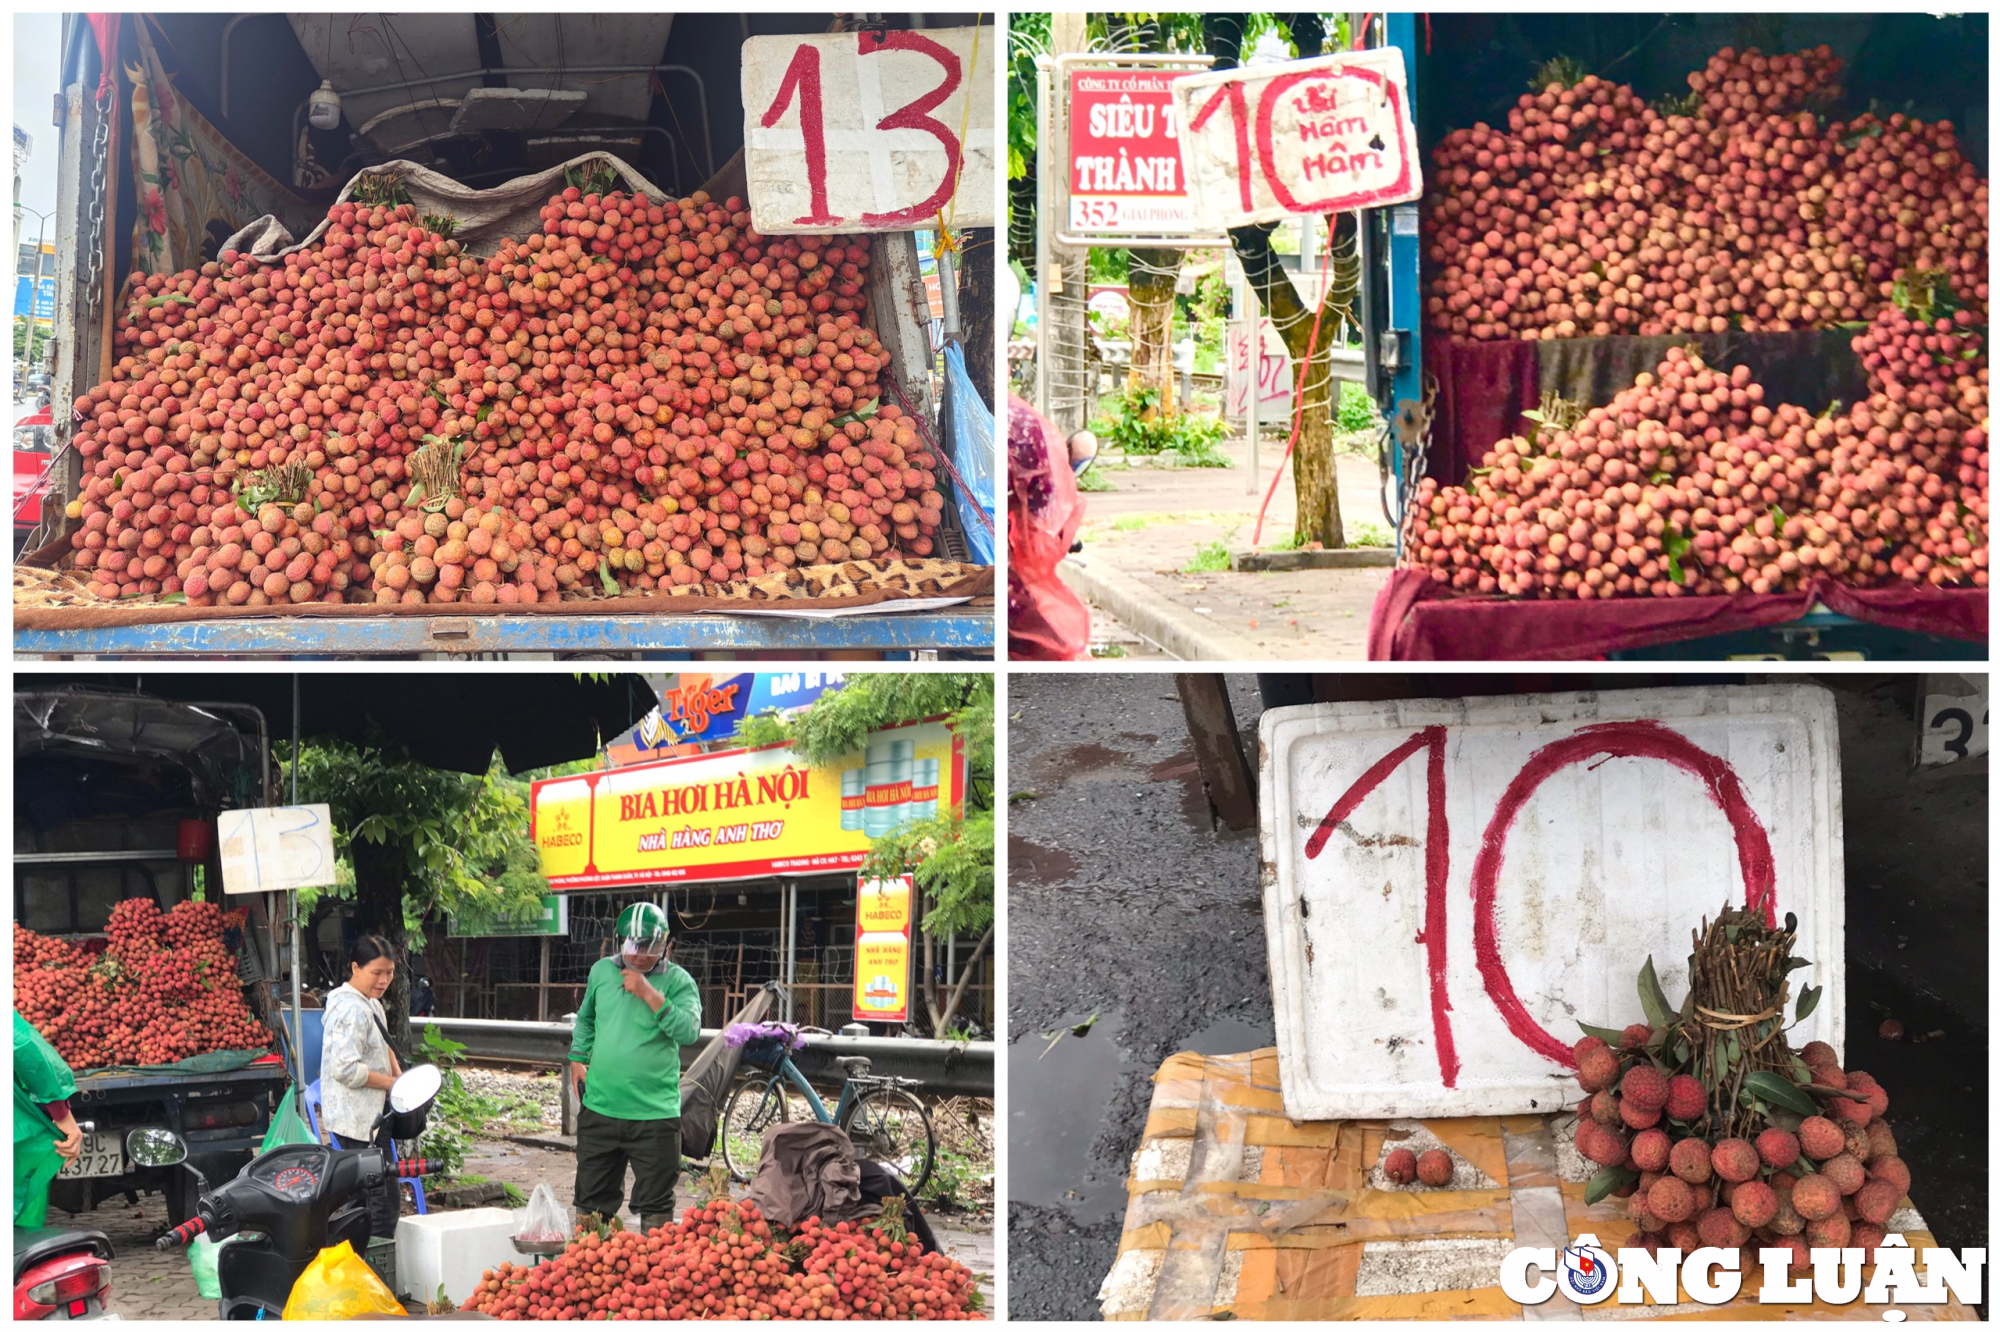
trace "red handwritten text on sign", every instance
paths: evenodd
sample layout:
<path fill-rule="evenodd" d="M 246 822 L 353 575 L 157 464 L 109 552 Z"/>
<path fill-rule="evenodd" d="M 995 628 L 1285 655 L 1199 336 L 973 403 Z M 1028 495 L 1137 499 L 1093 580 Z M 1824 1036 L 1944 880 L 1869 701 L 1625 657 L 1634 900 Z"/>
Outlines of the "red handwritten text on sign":
<path fill-rule="evenodd" d="M 1177 85 L 1175 94 L 1187 127 L 1182 149 L 1197 226 L 1219 228 L 1276 220 L 1292 215 L 1381 206 L 1419 198 L 1423 187 L 1400 52 L 1384 50 L 1352 53 L 1286 65 L 1193 76 Z"/>
<path fill-rule="evenodd" d="M 1774 861 L 1767 833 L 1749 804 L 1740 781 L 1730 765 L 1671 729 L 1647 720 L 1588 725 L 1532 755 L 1504 792 L 1485 830 L 1472 872 L 1474 952 L 1488 996 L 1518 1041 L 1561 1065 L 1574 1067 L 1572 1048 L 1537 1023 L 1519 999 L 1500 951 L 1495 916 L 1496 886 L 1504 860 L 1507 836 L 1520 810 L 1551 775 L 1574 764 L 1614 757 L 1656 759 L 1698 778 L 1709 800 L 1726 816 L 1735 838 L 1747 906 L 1776 924 Z M 1450 835 L 1446 820 L 1445 727 L 1432 725 L 1415 734 L 1362 774 L 1334 804 L 1305 842 L 1305 857 L 1317 860 L 1335 831 L 1390 773 L 1419 751 L 1428 751 L 1428 816 L 1425 843 L 1425 913 L 1419 942 L 1425 946 L 1431 993 L 1432 1022 L 1443 1086 L 1456 1087 L 1459 1071 L 1447 983 L 1446 925 Z"/>
<path fill-rule="evenodd" d="M 923 32 L 870 30 L 819 37 L 754 38 L 744 44 L 743 88 L 746 113 L 746 166 L 753 225 L 765 234 L 906 230 L 927 225 L 945 210 L 957 226 L 990 225 L 993 219 L 994 130 L 990 97 L 981 95 L 981 83 L 991 79 L 991 33 L 975 48 L 972 28 Z"/>
<path fill-rule="evenodd" d="M 1173 82 L 1185 75 L 1164 69 L 1073 70 L 1070 77 L 1069 146 L 1070 227 L 1072 231 L 1104 234 L 1181 233 L 1189 229 L 1191 213 L 1181 162 L 1178 125 L 1171 91 Z"/>

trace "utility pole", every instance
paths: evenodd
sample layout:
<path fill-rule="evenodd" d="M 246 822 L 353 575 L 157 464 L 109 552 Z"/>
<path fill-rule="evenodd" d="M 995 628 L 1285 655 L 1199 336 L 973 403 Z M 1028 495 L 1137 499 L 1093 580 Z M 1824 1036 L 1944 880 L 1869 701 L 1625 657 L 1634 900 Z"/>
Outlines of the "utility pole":
<path fill-rule="evenodd" d="M 1088 400 L 1085 342 L 1088 250 L 1056 246 L 1054 235 L 1065 227 L 1067 218 L 1058 216 L 1053 172 L 1068 169 L 1067 87 L 1059 84 L 1053 58 L 1087 49 L 1086 14 L 1074 12 L 1052 13 L 1048 55 L 1041 72 L 1040 138 L 1038 156 L 1042 164 L 1037 206 L 1038 407 L 1066 437 L 1084 427 Z"/>

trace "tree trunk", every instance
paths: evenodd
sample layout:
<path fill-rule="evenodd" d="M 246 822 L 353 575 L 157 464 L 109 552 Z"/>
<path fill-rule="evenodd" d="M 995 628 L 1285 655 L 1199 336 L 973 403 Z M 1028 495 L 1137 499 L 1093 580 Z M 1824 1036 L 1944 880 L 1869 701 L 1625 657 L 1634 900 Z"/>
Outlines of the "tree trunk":
<path fill-rule="evenodd" d="M 933 1039 L 942 1039 L 961 1009 L 971 981 L 992 939 L 995 926 L 989 925 L 961 969 L 958 981 L 951 989 L 949 998 L 940 1009 L 940 992 L 935 977 L 932 935 L 925 934 L 925 1003 L 931 1017 Z"/>
<path fill-rule="evenodd" d="M 1164 414 L 1174 410 L 1174 385 L 1172 347 L 1172 319 L 1176 281 L 1184 253 L 1178 249 L 1131 249 L 1129 280 L 1131 360 L 1127 378 L 1127 389 L 1153 389 L 1159 393 L 1158 408 Z"/>
<path fill-rule="evenodd" d="M 373 843 L 357 837 L 349 845 L 356 883 L 357 924 L 359 932 L 382 934 L 396 948 L 399 962 L 394 980 L 384 998 L 391 1044 L 405 1069 L 414 1062 L 413 1035 L 409 1020 L 410 970 L 399 961 L 405 945 L 403 882 L 408 867 L 403 846 L 397 843 Z M 348 976 L 345 958 L 338 967 L 343 980 Z"/>
<path fill-rule="evenodd" d="M 959 254 L 959 300 L 963 347 L 967 370 L 990 413 L 995 407 L 994 355 L 996 311 L 996 232 L 993 228 L 967 229 L 962 234 L 963 244 Z"/>
<path fill-rule="evenodd" d="M 1298 513 L 1296 527 L 1301 545 L 1316 540 L 1329 549 L 1344 546 L 1344 527 L 1339 509 L 1336 466 L 1332 448 L 1332 428 L 1335 404 L 1330 352 L 1343 318 L 1352 312 L 1359 281 L 1358 260 L 1338 260 L 1318 318 L 1318 338 L 1314 340 L 1315 312 L 1305 304 L 1269 244 L 1269 226 L 1251 226 L 1231 231 L 1233 247 L 1265 314 L 1272 320 L 1294 363 L 1294 395 L 1301 420 L 1292 462 Z M 1336 229 L 1336 253 L 1341 231 L 1351 235 L 1356 221 L 1352 214 L 1339 214 L 1330 222 Z M 1309 345 L 1313 351 L 1310 365 L 1306 360 Z"/>

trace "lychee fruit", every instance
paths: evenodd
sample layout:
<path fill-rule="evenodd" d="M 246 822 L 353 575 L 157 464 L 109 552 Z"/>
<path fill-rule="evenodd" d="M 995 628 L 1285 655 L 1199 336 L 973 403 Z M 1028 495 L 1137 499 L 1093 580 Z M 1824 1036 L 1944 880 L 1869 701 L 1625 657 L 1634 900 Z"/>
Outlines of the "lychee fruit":
<path fill-rule="evenodd" d="M 1629 1212 L 1631 1219 L 1642 1231 L 1649 1232 L 1663 1231 L 1668 1223 L 1653 1212 L 1649 1206 L 1650 1193 L 1642 1193 L 1633 1199 Z"/>
<path fill-rule="evenodd" d="M 1629 1098 L 1620 1102 L 1619 1110 L 1622 1122 L 1626 1127 L 1636 1130 L 1648 1130 L 1653 1128 L 1661 1119 L 1661 1112 L 1658 1108 L 1643 1109 Z"/>
<path fill-rule="evenodd" d="M 1666 1234 L 1666 1245 L 1678 1250 L 1684 1255 L 1690 1254 L 1703 1245 L 1700 1232 L 1692 1222 L 1682 1222 L 1670 1226 Z"/>
<path fill-rule="evenodd" d="M 1833 1097 L 1828 1105 L 1829 1117 L 1838 1123 L 1846 1122 L 1865 1127 L 1871 1118 L 1873 1112 L 1866 1100 L 1856 1101 L 1843 1097 Z"/>
<path fill-rule="evenodd" d="M 1694 1214 L 1694 1195 L 1688 1184 L 1677 1178 L 1668 1176 L 1655 1183 L 1646 1195 L 1646 1206 L 1651 1213 L 1669 1224 L 1688 1221 Z"/>
<path fill-rule="evenodd" d="M 1647 1023 L 1636 1023 L 1623 1028 L 1619 1046 L 1620 1050 L 1632 1050 L 1642 1047 L 1651 1039 L 1652 1029 Z"/>
<path fill-rule="evenodd" d="M 1888 1106 L 1888 1097 L 1886 1091 L 1870 1074 L 1860 1071 L 1847 1072 L 1848 1090 L 1866 1093 L 1872 1116 L 1879 1116 L 1886 1113 Z"/>
<path fill-rule="evenodd" d="M 1794 1134 L 1781 1128 L 1771 1127 L 1759 1133 L 1755 1143 L 1757 1154 L 1764 1164 L 1779 1170 L 1789 1167 L 1797 1160 L 1800 1151 L 1798 1140 Z"/>
<path fill-rule="evenodd" d="M 1573 1057 L 1576 1063 L 1580 1067 L 1585 1057 L 1594 1050 L 1609 1049 L 1607 1043 L 1601 1038 L 1595 1035 L 1586 1035 L 1575 1043 L 1572 1048 Z"/>
<path fill-rule="evenodd" d="M 1669 1080 L 1665 1111 L 1669 1118 L 1685 1122 L 1700 1119 L 1707 1107 L 1707 1094 L 1699 1080 L 1689 1075 L 1682 1074 L 1675 1076 Z"/>
<path fill-rule="evenodd" d="M 1807 1044 L 1799 1053 L 1798 1057 L 1809 1066 L 1816 1069 L 1823 1065 L 1838 1066 L 1838 1056 L 1829 1044 L 1816 1040 Z"/>
<path fill-rule="evenodd" d="M 1730 1205 L 1734 1216 L 1747 1227 L 1754 1229 L 1767 1225 L 1776 1215 L 1778 1208 L 1777 1194 L 1769 1185 L 1754 1180 L 1740 1183 L 1733 1192 Z"/>
<path fill-rule="evenodd" d="M 1869 1151 L 1864 1159 L 1871 1160 L 1880 1157 L 1897 1155 L 1897 1146 L 1894 1136 L 1888 1125 L 1879 1118 L 1874 1118 L 1864 1129 L 1868 1139 Z"/>
<path fill-rule="evenodd" d="M 1649 1064 L 1640 1063 L 1625 1074 L 1619 1088 L 1624 1101 L 1646 1111 L 1659 1111 L 1667 1104 L 1669 1090 L 1667 1078 L 1656 1068 Z"/>
<path fill-rule="evenodd" d="M 1618 1130 L 1604 1127 L 1589 1121 L 1578 1121 L 1577 1144 L 1579 1152 L 1589 1160 L 1605 1166 L 1623 1165 L 1628 1156 L 1628 1143 L 1626 1135 Z"/>
<path fill-rule="evenodd" d="M 1401 1147 L 1390 1151 L 1383 1164 L 1384 1175 L 1393 1183 L 1399 1185 L 1408 1185 L 1416 1180 L 1418 1172 L 1416 1153 L 1406 1147 Z"/>
<path fill-rule="evenodd" d="M 1845 1213 L 1837 1212 L 1821 1220 L 1809 1222 L 1803 1234 L 1808 1249 L 1845 1248 L 1851 1235 L 1851 1223 Z"/>
<path fill-rule="evenodd" d="M 1617 1125 L 1622 1122 L 1618 1101 L 1610 1090 L 1594 1093 L 1586 1102 L 1586 1107 L 1591 1118 L 1597 1123 L 1608 1127 Z"/>
<path fill-rule="evenodd" d="M 1842 1196 L 1837 1186 L 1823 1175 L 1814 1175 L 1799 1180 L 1792 1190 L 1792 1205 L 1799 1215 L 1809 1223 L 1823 1220 L 1840 1213 Z"/>
<path fill-rule="evenodd" d="M 1617 1057 L 1607 1049 L 1596 1049 L 1588 1052 L 1580 1059 L 1578 1067 L 1578 1083 L 1585 1091 L 1596 1092 L 1613 1086 L 1619 1081 L 1620 1065 Z"/>
<path fill-rule="evenodd" d="M 1767 1224 L 1770 1231 L 1780 1235 L 1796 1235 L 1802 1232 L 1806 1223 L 1793 1206 L 1791 1191 L 1773 1189 L 1777 1200 L 1777 1210 L 1772 1220 Z M 1779 1175 L 1775 1179 L 1792 1179 L 1790 1175 Z"/>
<path fill-rule="evenodd" d="M 1670 1167 L 1676 1176 L 1691 1184 L 1705 1183 L 1712 1175 L 1709 1146 L 1700 1140 L 1691 1138 L 1682 1140 L 1674 1145 L 1670 1153 Z"/>
<path fill-rule="evenodd" d="M 1726 1249 L 1739 1248 L 1749 1238 L 1749 1230 L 1731 1211 L 1716 1206 L 1703 1213 L 1697 1224 L 1701 1240 L 1706 1246 Z"/>
<path fill-rule="evenodd" d="M 1865 1127 L 1850 1122 L 1843 1122 L 1841 1126 L 1843 1130 L 1845 1142 L 1844 1152 L 1866 1162 L 1873 1154 L 1868 1141 Z"/>
<path fill-rule="evenodd" d="M 1851 1231 L 1848 1247 L 1861 1248 L 1864 1252 L 1863 1262 L 1872 1264 L 1877 1261 L 1879 1248 L 1886 1240 L 1888 1231 L 1881 1225 L 1864 1222 L 1851 1225 Z"/>
<path fill-rule="evenodd" d="M 1442 1150 L 1433 1149 L 1425 1152 L 1418 1157 L 1416 1164 L 1417 1177 L 1422 1183 L 1434 1187 L 1449 1185 L 1455 1172 L 1455 1164 L 1450 1154 Z"/>
<path fill-rule="evenodd" d="M 1825 1064 L 1821 1065 L 1809 1065 L 1813 1073 L 1813 1084 L 1822 1087 L 1843 1090 L 1847 1089 L 1847 1080 L 1843 1071 L 1835 1065 Z"/>
<path fill-rule="evenodd" d="M 1671 1141 L 1663 1130 L 1651 1128 L 1637 1134 L 1630 1145 L 1630 1154 L 1634 1165 L 1644 1171 L 1663 1171 L 1667 1169 L 1671 1150 Z"/>
<path fill-rule="evenodd" d="M 1884 1226 L 1897 1209 L 1902 1194 L 1893 1184 L 1886 1180 L 1876 1179 L 1867 1183 L 1855 1194 L 1854 1201 L 1856 1212 L 1863 1221 Z"/>
<path fill-rule="evenodd" d="M 1796 1232 L 1792 1232 L 1764 1239 L 1759 1247 L 1764 1251 L 1781 1251 L 1787 1255 L 1786 1261 L 1791 1267 L 1803 1269 L 1810 1265 L 1810 1254 L 1804 1242 Z"/>
<path fill-rule="evenodd" d="M 1845 1150 L 1845 1135 L 1841 1128 L 1830 1120 L 1821 1116 L 1812 1116 L 1802 1120 L 1797 1133 L 1801 1148 L 1806 1156 L 1816 1161 L 1829 1159 Z"/>
<path fill-rule="evenodd" d="M 1911 1184 L 1911 1175 L 1906 1163 L 1896 1156 L 1877 1156 L 1867 1164 L 1870 1178 L 1883 1180 L 1895 1186 L 1900 1196 L 1907 1193 Z"/>
<path fill-rule="evenodd" d="M 1711 1159 L 1714 1173 L 1724 1179 L 1733 1182 L 1742 1182 L 1755 1178 L 1760 1171 L 1761 1164 L 1758 1152 L 1750 1142 L 1736 1138 L 1728 1138 L 1717 1143 L 1712 1150 Z"/>
<path fill-rule="evenodd" d="M 1664 1238 L 1660 1233 L 1641 1233 L 1634 1241 L 1634 1246 L 1645 1251 L 1650 1255 L 1656 1255 L 1664 1245 Z"/>

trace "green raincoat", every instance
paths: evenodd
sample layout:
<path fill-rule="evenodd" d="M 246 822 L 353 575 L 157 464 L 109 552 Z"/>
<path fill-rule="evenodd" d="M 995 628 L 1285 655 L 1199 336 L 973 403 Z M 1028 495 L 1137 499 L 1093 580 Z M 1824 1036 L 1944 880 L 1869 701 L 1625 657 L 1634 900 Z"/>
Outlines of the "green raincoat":
<path fill-rule="evenodd" d="M 41 1106 L 75 1097 L 77 1090 L 70 1068 L 18 1010 L 14 1014 L 14 1225 L 18 1230 L 40 1230 L 46 1223 L 49 1185 L 64 1163 L 54 1148 L 63 1136 Z"/>

